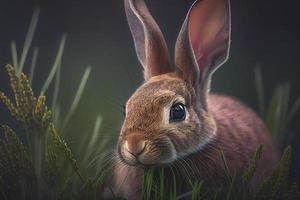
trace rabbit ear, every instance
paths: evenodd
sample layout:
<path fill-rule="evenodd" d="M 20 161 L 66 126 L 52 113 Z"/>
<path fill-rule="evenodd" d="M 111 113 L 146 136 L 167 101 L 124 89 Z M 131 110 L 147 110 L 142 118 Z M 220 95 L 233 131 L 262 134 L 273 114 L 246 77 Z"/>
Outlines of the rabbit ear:
<path fill-rule="evenodd" d="M 126 14 L 127 18 L 134 41 L 135 45 L 136 52 L 139 60 L 144 68 L 144 77 L 146 81 L 153 76 L 173 71 L 172 70 L 169 60 L 169 56 L 167 46 L 162 33 L 159 27 L 151 15 L 144 1 L 145 0 L 125 0 L 125 6 Z"/>
<path fill-rule="evenodd" d="M 197 0 L 191 7 L 177 39 L 175 50 L 175 62 L 177 67 L 177 71 L 186 79 L 196 84 L 201 83 L 200 85 L 209 85 L 211 74 L 228 59 L 230 43 L 230 9 L 229 0 Z"/>

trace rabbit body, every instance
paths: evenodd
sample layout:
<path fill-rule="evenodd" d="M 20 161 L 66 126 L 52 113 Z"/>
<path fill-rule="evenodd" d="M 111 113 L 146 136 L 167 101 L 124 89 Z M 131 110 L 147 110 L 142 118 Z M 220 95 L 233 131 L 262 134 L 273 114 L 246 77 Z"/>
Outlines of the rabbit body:
<path fill-rule="evenodd" d="M 208 113 L 202 109 L 200 118 L 201 128 L 197 129 L 198 135 L 185 138 L 185 140 L 176 132 L 174 136 L 166 130 L 154 131 L 155 129 L 159 129 L 158 124 L 162 119 L 156 115 L 164 103 L 159 102 L 157 95 L 163 99 L 168 95 L 166 90 L 176 91 L 180 85 L 180 80 L 173 80 L 164 75 L 163 78 L 155 77 L 142 87 L 132 96 L 133 100 L 128 102 L 127 109 L 134 110 L 129 106 L 132 106 L 140 108 L 133 113 L 128 112 L 129 124 L 125 121 L 123 126 L 125 138 L 129 135 L 131 139 L 132 134 L 126 135 L 126 130 L 141 129 L 144 133 L 148 133 L 150 138 L 145 140 L 158 140 L 157 146 L 166 134 L 170 137 L 176 149 L 184 149 L 188 152 L 178 160 L 175 158 L 172 165 L 178 165 L 181 172 L 177 180 L 184 180 L 189 173 L 197 180 L 205 180 L 208 182 L 219 182 L 225 180 L 224 165 L 220 157 L 220 150 L 223 151 L 231 174 L 241 175 L 247 166 L 255 151 L 260 143 L 263 147 L 263 153 L 257 165 L 257 168 L 253 178 L 252 183 L 254 185 L 263 177 L 270 174 L 277 160 L 277 155 L 272 143 L 270 135 L 262 120 L 258 117 L 256 113 L 249 108 L 233 98 L 221 95 L 211 94 L 208 97 Z M 140 199 L 143 182 L 143 174 L 145 165 L 128 165 L 122 161 L 118 161 L 115 170 L 115 187 L 118 194 L 129 199 Z M 198 141 L 195 137 L 204 139 L 213 134 L 213 137 L 199 148 L 190 152 L 189 146 L 193 146 L 194 141 Z M 169 155 L 168 150 L 167 147 L 160 152 L 156 149 L 158 152 L 158 159 L 164 158 L 163 154 Z M 153 116 L 149 116 L 148 108 L 152 106 L 155 111 Z M 149 128 L 149 124 L 157 124 L 153 127 Z M 152 157 L 151 161 L 155 160 L 156 155 Z M 145 90 L 148 90 L 147 94 L 145 98 Z M 181 161 L 181 166 L 176 163 Z M 186 147 L 181 142 L 186 143 Z M 163 91 L 165 96 L 162 97 Z M 191 104 L 186 102 L 187 105 Z M 186 169 L 191 171 L 185 171 Z"/>
<path fill-rule="evenodd" d="M 143 182 L 143 175 L 145 168 L 161 166 L 182 166 L 177 178 L 182 181 L 187 175 L 191 175 L 195 180 L 203 179 L 210 183 L 224 180 L 224 165 L 220 157 L 220 149 L 224 152 L 230 173 L 239 175 L 247 166 L 258 145 L 262 144 L 262 155 L 253 178 L 253 186 L 262 177 L 270 172 L 278 158 L 269 133 L 263 122 L 252 110 L 233 98 L 209 93 L 213 73 L 227 61 L 229 53 L 231 25 L 230 20 L 230 5 L 228 0 L 196 0 L 192 6 L 184 22 L 178 37 L 175 48 L 175 64 L 171 64 L 166 43 L 158 26 L 152 17 L 143 0 L 125 0 L 125 9 L 131 32 L 133 37 L 138 58 L 144 68 L 144 82 L 129 99 L 126 104 L 125 118 L 121 129 L 117 149 L 117 158 L 115 162 L 114 177 L 114 192 L 128 199 L 140 199 Z"/>

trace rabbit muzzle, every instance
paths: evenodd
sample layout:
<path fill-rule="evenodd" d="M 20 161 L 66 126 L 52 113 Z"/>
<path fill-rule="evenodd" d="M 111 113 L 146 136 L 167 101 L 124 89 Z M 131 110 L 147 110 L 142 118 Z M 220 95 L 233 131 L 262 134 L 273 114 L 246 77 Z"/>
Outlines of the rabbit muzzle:
<path fill-rule="evenodd" d="M 126 136 L 119 142 L 119 146 L 118 150 L 119 156 L 123 162 L 131 166 L 151 166 L 160 165 L 172 162 L 176 159 L 176 152 L 172 143 L 168 137 L 163 137 L 158 139 L 150 140 L 145 138 L 143 134 L 134 133 Z"/>

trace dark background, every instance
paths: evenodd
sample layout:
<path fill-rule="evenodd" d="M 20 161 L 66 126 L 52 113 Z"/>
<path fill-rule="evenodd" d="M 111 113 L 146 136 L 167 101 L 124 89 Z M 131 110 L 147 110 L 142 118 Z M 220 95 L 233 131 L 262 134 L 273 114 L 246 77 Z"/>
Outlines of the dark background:
<path fill-rule="evenodd" d="M 93 1 L 50 1 L 16 0 L 6 1 L 0 0 L 0 90 L 7 92 L 9 87 L 4 65 L 11 62 L 10 45 L 11 40 L 16 40 L 18 52 L 21 51 L 31 16 L 35 7 L 39 6 L 41 11 L 39 21 L 33 42 L 33 47 L 38 46 L 40 50 L 36 74 L 33 83 L 35 91 L 39 91 L 48 74 L 56 54 L 60 39 L 63 33 L 67 33 L 67 41 L 62 63 L 62 84 L 60 90 L 59 101 L 65 113 L 69 107 L 84 69 L 88 64 L 93 67 L 91 75 L 82 99 L 68 130 L 74 133 L 70 136 L 74 146 L 81 136 L 92 127 L 96 115 L 101 113 L 105 119 L 101 130 L 117 135 L 122 117 L 122 110 L 121 106 L 142 81 L 142 70 L 135 55 L 132 39 L 127 24 L 123 7 L 123 1 L 119 0 Z M 270 97 L 273 89 L 276 84 L 283 81 L 290 81 L 292 86 L 291 93 L 291 103 L 300 93 L 299 65 L 300 49 L 300 5 L 297 0 L 288 0 L 284 1 L 274 0 L 232 0 L 232 44 L 230 60 L 215 74 L 213 82 L 213 91 L 231 95 L 241 100 L 256 110 L 258 106 L 253 79 L 254 67 L 258 65 L 262 68 L 266 96 Z M 176 38 L 187 11 L 192 2 L 191 0 L 148 0 L 147 2 L 151 11 L 164 33 L 172 54 Z M 290 131 L 296 134 L 296 138 L 292 141 L 294 150 L 293 171 L 293 179 L 300 179 L 300 146 L 299 113 L 290 125 Z M 13 123 L 6 110 L 1 108 L 0 113 L 1 123 Z M 47 95 L 51 96 L 51 89 Z M 31 48 L 29 56 L 33 53 Z M 24 72 L 28 72 L 27 66 Z"/>

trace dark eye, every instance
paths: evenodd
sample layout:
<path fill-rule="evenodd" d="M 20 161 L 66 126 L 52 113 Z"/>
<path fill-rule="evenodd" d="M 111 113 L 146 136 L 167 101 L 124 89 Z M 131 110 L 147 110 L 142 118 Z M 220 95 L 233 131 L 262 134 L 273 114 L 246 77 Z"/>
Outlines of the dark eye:
<path fill-rule="evenodd" d="M 185 106 L 181 103 L 177 103 L 173 105 L 172 106 L 170 110 L 170 122 L 177 122 L 185 120 L 186 114 L 185 110 Z"/>

